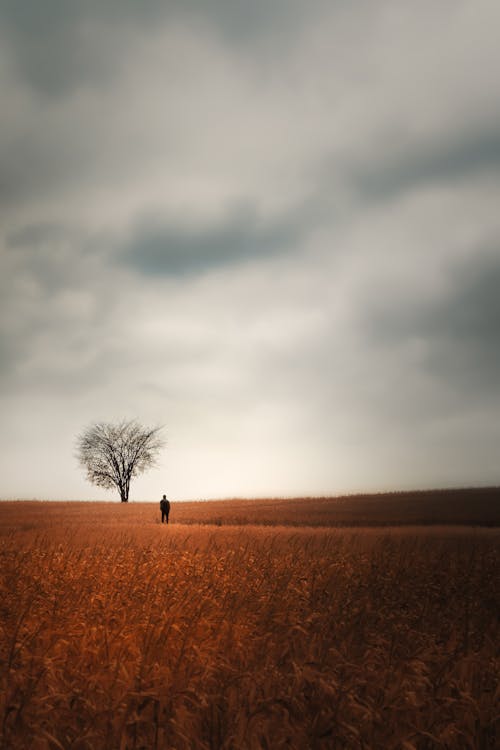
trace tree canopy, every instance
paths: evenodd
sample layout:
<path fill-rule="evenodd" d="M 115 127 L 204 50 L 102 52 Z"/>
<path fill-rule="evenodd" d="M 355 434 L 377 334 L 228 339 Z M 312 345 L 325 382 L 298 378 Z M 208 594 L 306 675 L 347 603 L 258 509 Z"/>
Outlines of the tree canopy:
<path fill-rule="evenodd" d="M 80 463 L 86 471 L 87 478 L 91 483 L 108 489 L 117 488 L 122 502 L 128 502 L 131 480 L 156 464 L 157 456 L 164 443 L 160 435 L 161 427 L 146 428 L 135 420 L 124 420 L 116 424 L 102 422 L 93 424 L 84 430 L 77 438 L 77 456 Z"/>

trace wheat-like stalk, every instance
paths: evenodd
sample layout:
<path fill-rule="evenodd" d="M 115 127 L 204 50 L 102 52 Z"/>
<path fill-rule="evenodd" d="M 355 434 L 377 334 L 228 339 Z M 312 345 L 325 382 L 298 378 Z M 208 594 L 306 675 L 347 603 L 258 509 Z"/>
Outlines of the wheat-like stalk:
<path fill-rule="evenodd" d="M 466 749 L 493 750 L 499 727 L 499 534 L 496 530 L 446 529 L 340 529 L 261 526 L 158 525 L 147 506 L 44 504 L 44 515 L 28 523 L 26 506 L 7 504 L 0 509 L 5 521 L 0 539 L 0 746 L 7 748 L 94 750 L 101 748 L 173 748 L 180 750 L 283 748 Z"/>

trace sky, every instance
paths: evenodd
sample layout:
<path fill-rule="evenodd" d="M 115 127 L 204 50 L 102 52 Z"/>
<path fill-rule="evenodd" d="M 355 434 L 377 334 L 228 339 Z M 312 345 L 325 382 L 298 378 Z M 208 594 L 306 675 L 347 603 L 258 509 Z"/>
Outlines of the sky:
<path fill-rule="evenodd" d="M 131 419 L 162 428 L 166 444 L 156 467 L 132 483 L 131 500 L 181 499 L 311 495 L 500 483 L 500 104 L 498 93 L 500 5 L 496 0 L 345 0 L 141 0 L 0 0 L 0 498 L 118 499 L 117 495 L 89 485 L 75 458 L 75 437 L 92 422 Z"/>

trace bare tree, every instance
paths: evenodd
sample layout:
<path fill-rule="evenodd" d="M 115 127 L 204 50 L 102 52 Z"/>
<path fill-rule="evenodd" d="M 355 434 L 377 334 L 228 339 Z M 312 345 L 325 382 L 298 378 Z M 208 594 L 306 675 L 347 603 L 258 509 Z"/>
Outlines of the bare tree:
<path fill-rule="evenodd" d="M 94 484 L 108 489 L 114 487 L 118 490 L 122 502 L 128 502 L 131 479 L 155 465 L 158 452 L 163 447 L 164 443 L 159 434 L 160 428 L 147 428 L 134 421 L 123 421 L 117 424 L 103 423 L 92 424 L 77 437 L 77 458 L 86 471 L 88 480 Z"/>

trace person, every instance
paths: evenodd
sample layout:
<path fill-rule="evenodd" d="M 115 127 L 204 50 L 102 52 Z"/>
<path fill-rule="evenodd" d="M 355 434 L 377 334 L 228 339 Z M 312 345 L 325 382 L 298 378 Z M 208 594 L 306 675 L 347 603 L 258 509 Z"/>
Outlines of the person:
<path fill-rule="evenodd" d="M 160 502 L 160 508 L 162 517 L 161 520 L 162 524 L 166 520 L 167 525 L 168 523 L 170 508 L 170 503 L 164 494 Z"/>

